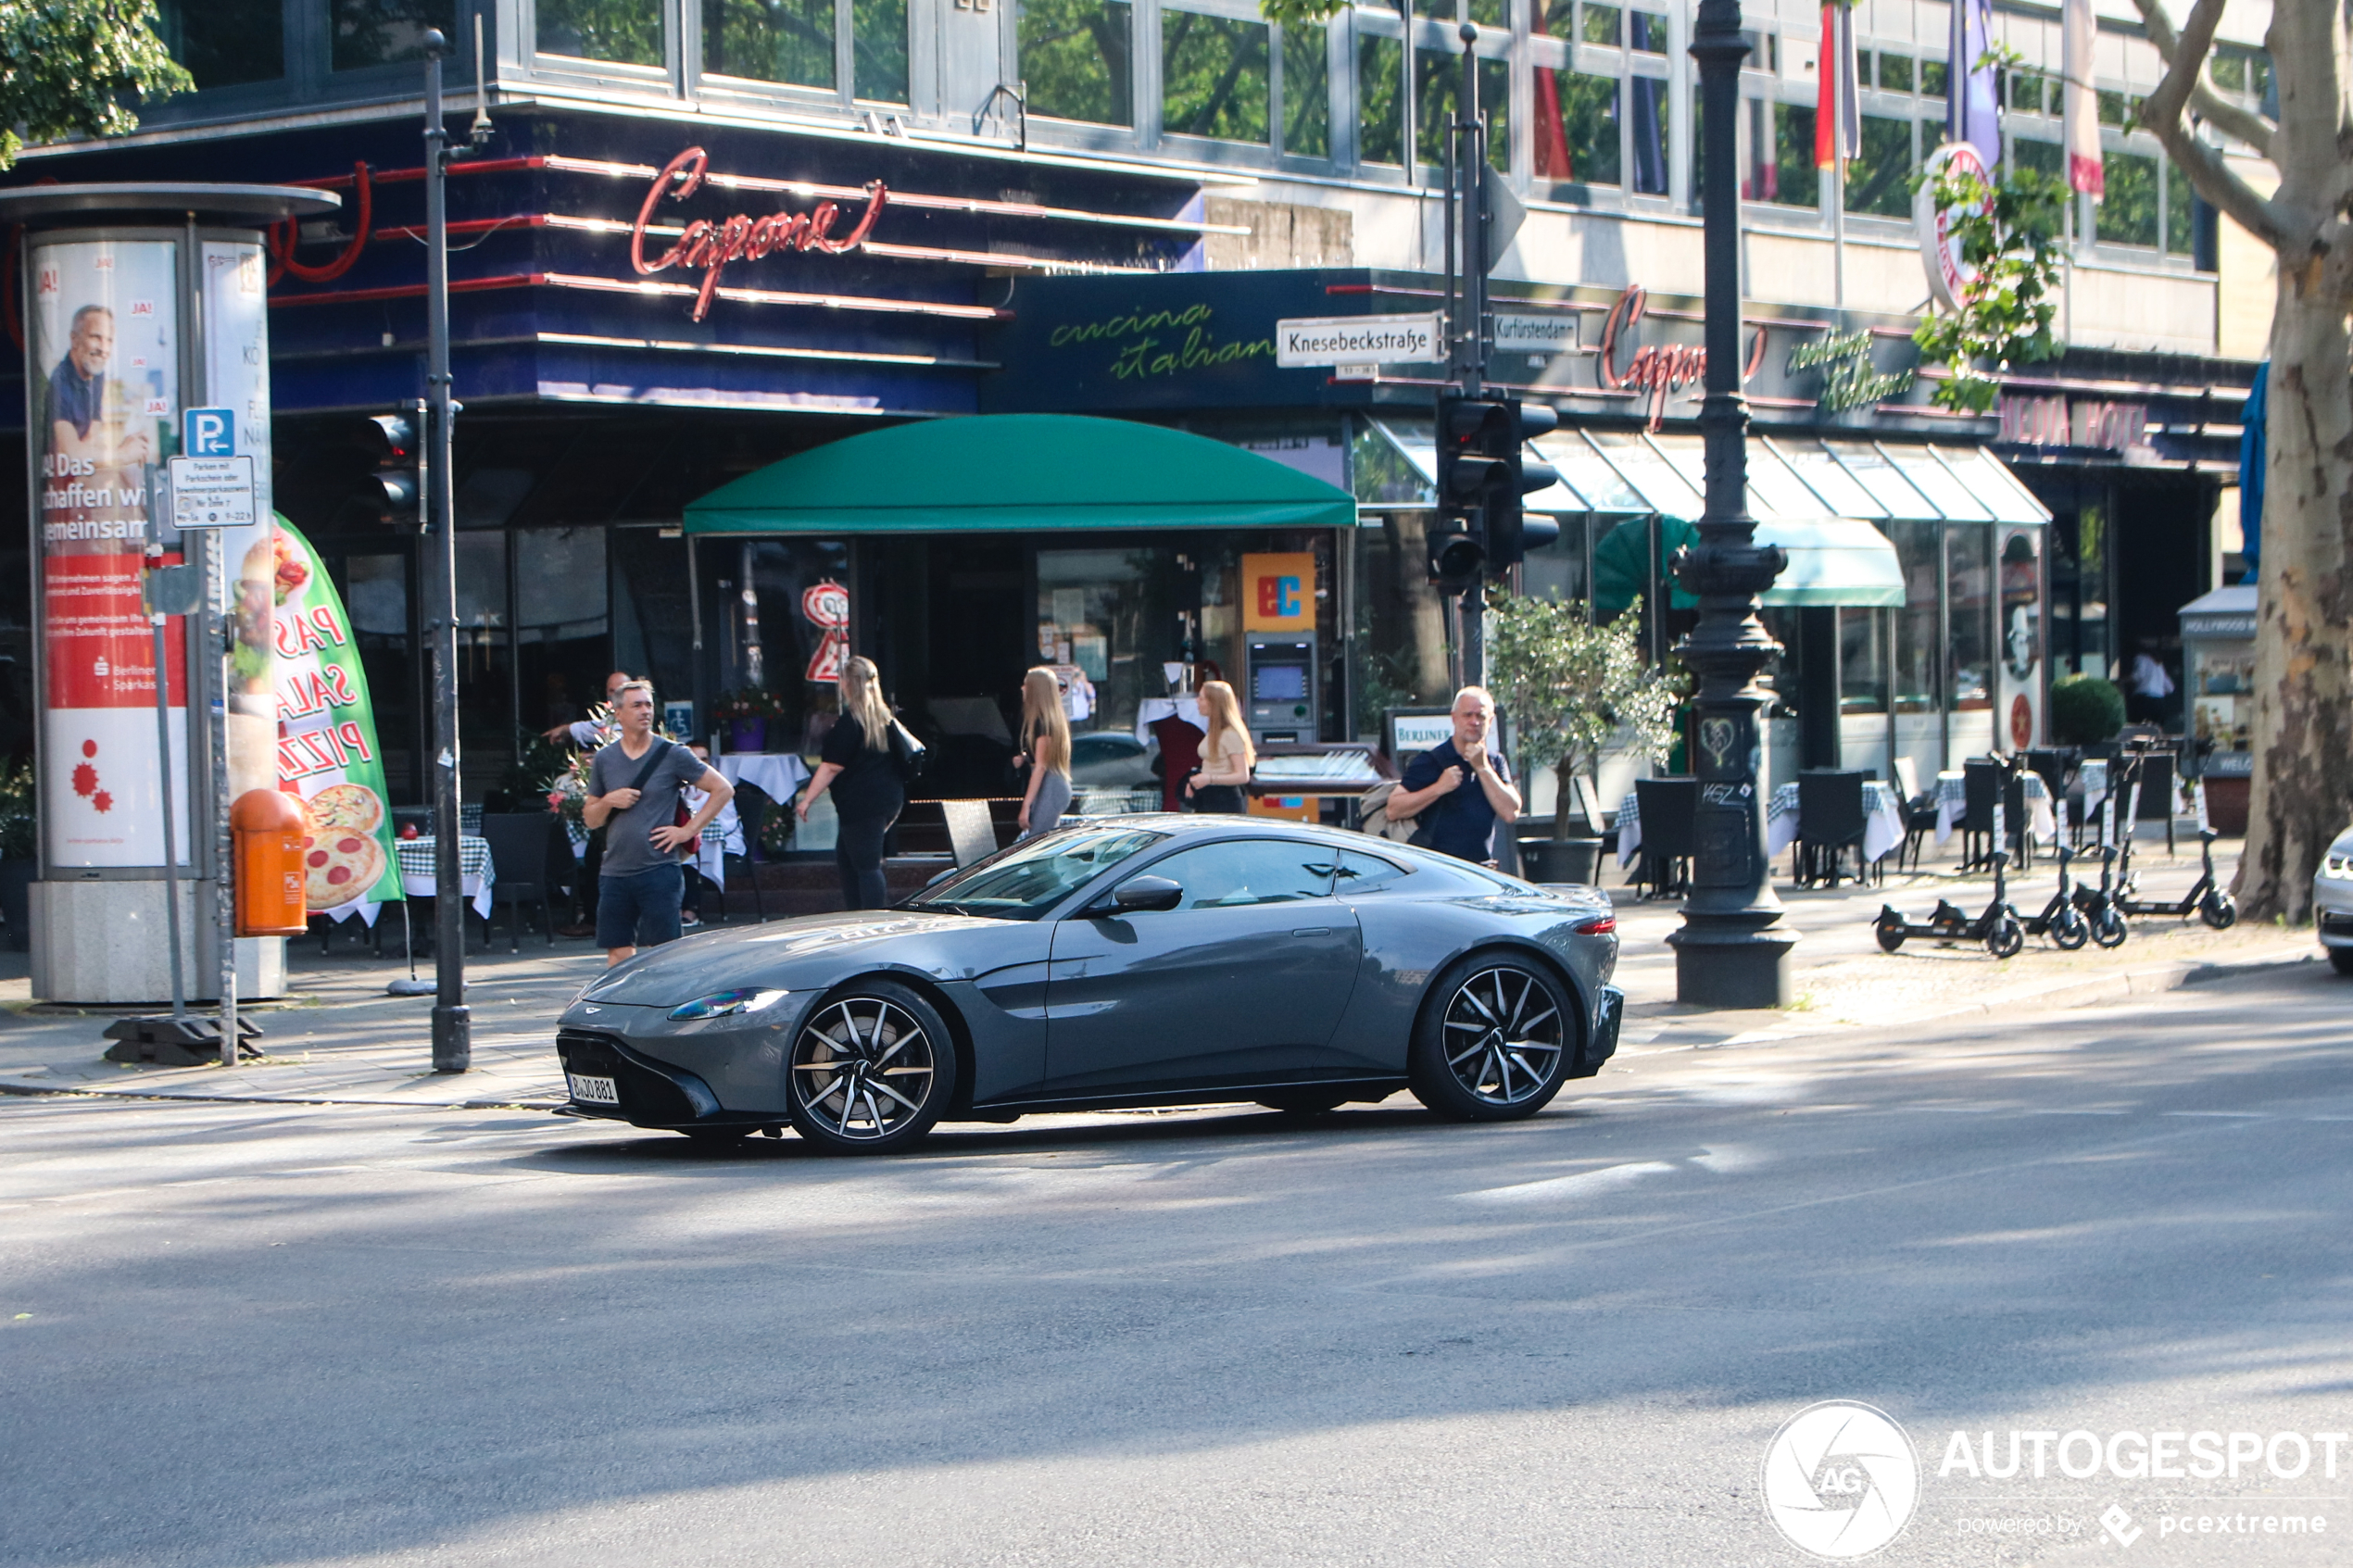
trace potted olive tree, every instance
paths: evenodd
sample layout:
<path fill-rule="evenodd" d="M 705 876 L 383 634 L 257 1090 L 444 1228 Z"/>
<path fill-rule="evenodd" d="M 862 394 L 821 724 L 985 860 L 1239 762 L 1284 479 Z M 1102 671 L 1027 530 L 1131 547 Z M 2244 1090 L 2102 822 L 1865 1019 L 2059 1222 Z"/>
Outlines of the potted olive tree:
<path fill-rule="evenodd" d="M 1640 643 L 1640 599 L 1606 625 L 1593 624 L 1588 604 L 1496 594 L 1489 654 L 1489 676 L 1499 709 L 1514 724 L 1522 779 L 1547 766 L 1554 771 L 1556 789 L 1552 838 L 1521 843 L 1524 869 L 1532 881 L 1595 883 L 1599 874 L 1600 839 L 1571 833 L 1576 778 L 1595 772 L 1604 751 L 1615 746 L 1657 760 L 1674 745 L 1681 681 L 1646 662 Z"/>
<path fill-rule="evenodd" d="M 34 776 L 31 761 L 21 761 L 0 776 L 0 918 L 5 918 L 6 929 L 0 937 L 11 950 L 23 951 L 29 947 L 29 885 L 35 871 L 37 822 Z"/>

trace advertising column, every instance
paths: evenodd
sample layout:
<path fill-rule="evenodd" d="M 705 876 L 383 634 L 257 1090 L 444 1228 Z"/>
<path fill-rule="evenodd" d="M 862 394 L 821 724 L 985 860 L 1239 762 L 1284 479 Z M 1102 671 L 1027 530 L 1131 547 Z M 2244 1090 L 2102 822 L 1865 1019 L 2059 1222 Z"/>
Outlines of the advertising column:
<path fill-rule="evenodd" d="M 2005 526 L 1997 533 L 1999 599 L 1998 692 L 1996 745 L 2003 751 L 2018 752 L 2041 745 L 2045 675 L 2044 661 L 2042 528 Z"/>
<path fill-rule="evenodd" d="M 141 578 L 157 473 L 173 450 L 179 403 L 177 243 L 168 240 L 81 240 L 36 245 L 31 264 L 31 431 L 44 611 L 42 763 L 45 880 L 162 866 L 162 767 L 157 752 L 153 643 L 141 598 Z M 185 633 L 176 618 L 167 637 L 173 778 L 187 779 Z M 185 784 L 173 791 L 176 841 L 184 866 L 193 845 Z M 176 539 L 167 544 L 165 564 L 182 559 Z"/>

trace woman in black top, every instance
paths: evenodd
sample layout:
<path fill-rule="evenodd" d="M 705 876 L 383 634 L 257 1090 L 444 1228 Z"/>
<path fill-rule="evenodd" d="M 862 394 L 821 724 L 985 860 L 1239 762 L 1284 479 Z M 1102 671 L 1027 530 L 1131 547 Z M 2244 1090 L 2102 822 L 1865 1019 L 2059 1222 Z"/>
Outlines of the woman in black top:
<path fill-rule="evenodd" d="M 890 747 L 891 715 L 880 694 L 878 668 L 868 658 L 853 657 L 846 660 L 837 685 L 842 711 L 823 744 L 820 767 L 797 806 L 798 815 L 805 822 L 816 799 L 832 790 L 838 820 L 836 856 L 846 909 L 884 909 L 889 900 L 882 867 L 885 834 L 905 805 L 905 794 Z"/>

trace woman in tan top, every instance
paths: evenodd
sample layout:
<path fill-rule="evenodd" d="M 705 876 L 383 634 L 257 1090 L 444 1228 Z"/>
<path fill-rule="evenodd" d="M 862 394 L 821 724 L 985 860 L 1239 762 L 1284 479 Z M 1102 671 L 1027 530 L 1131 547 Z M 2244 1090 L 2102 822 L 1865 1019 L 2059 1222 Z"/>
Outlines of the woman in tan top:
<path fill-rule="evenodd" d="M 1254 748 L 1241 719 L 1237 698 L 1229 684 L 1215 679 L 1201 684 L 1198 700 L 1208 728 L 1202 745 L 1202 765 L 1187 781 L 1186 791 L 1196 812 L 1242 814 L 1245 809 L 1243 786 L 1249 782 L 1255 761 Z"/>

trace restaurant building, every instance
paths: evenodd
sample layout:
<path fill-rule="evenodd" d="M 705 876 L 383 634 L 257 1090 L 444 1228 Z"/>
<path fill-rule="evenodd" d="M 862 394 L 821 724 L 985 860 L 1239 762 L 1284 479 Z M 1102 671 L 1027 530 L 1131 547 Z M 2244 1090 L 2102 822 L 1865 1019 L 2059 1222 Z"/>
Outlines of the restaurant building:
<path fill-rule="evenodd" d="M 422 555 L 371 501 L 361 421 L 423 395 L 418 37 L 428 22 L 451 35 L 452 128 L 486 127 L 450 181 L 464 784 L 470 799 L 523 784 L 527 736 L 579 715 L 612 667 L 650 674 L 698 735 L 758 705 L 767 750 L 798 749 L 843 652 L 871 653 L 910 721 L 972 760 L 936 786 L 983 792 L 1022 668 L 1049 661 L 1086 677 L 1084 729 L 1132 734 L 1179 663 L 1272 669 L 1260 730 L 1309 742 L 1374 734 L 1384 709 L 1444 699 L 1456 637 L 1424 580 L 1433 368 L 1286 369 L 1273 341 L 1284 318 L 1434 309 L 1442 240 L 1436 160 L 1459 66 L 1454 18 L 1361 4 L 1314 28 L 1270 26 L 1243 0 L 217 0 L 164 6 L 167 36 L 202 90 L 146 108 L 134 136 L 28 153 L 16 180 L 226 180 L 319 184 L 344 196 L 342 215 L 276 234 L 270 290 L 276 505 L 318 543 L 365 646 L 395 797 L 423 797 Z M 2049 674 L 2127 656 L 2137 606 L 2214 585 L 2215 460 L 2249 368 L 2217 358 L 2212 223 L 2120 111 L 2110 143 L 2110 193 L 2070 277 L 2071 358 L 1982 421 L 1936 410 L 1908 336 L 1923 282 L 1902 186 L 1942 121 L 1944 6 L 1889 0 L 1869 11 L 1864 143 L 1838 247 L 1810 156 L 1817 8 L 1790 2 L 1755 20 L 1743 128 L 1753 508 L 1802 565 L 1768 599 L 1786 656 L 1772 764 L 1938 765 L 2037 736 Z M 1686 8 L 1466 0 L 1502 178 L 1529 214 L 1496 270 L 1504 383 L 1563 411 L 1542 450 L 1564 482 L 1531 503 L 1561 517 L 1562 536 L 1525 568 L 1527 587 L 1642 612 L 1662 659 L 1690 616 L 1664 572 L 1697 512 L 1698 244 Z M 26 682 L 23 513 L 0 523 L 0 657 Z M 2038 78 L 2005 82 L 2009 156 L 2032 163 L 2057 134 Z M 2128 27 L 2103 23 L 2103 84 L 2124 104 L 2157 77 Z M 1217 443 L 1233 461 L 1188 463 L 1183 444 L 1050 422 L 1075 416 Z M 2057 63 L 2056 21 L 2020 10 L 2002 24 L 2031 62 Z M 963 420 L 973 433 L 878 443 L 889 429 Z"/>

